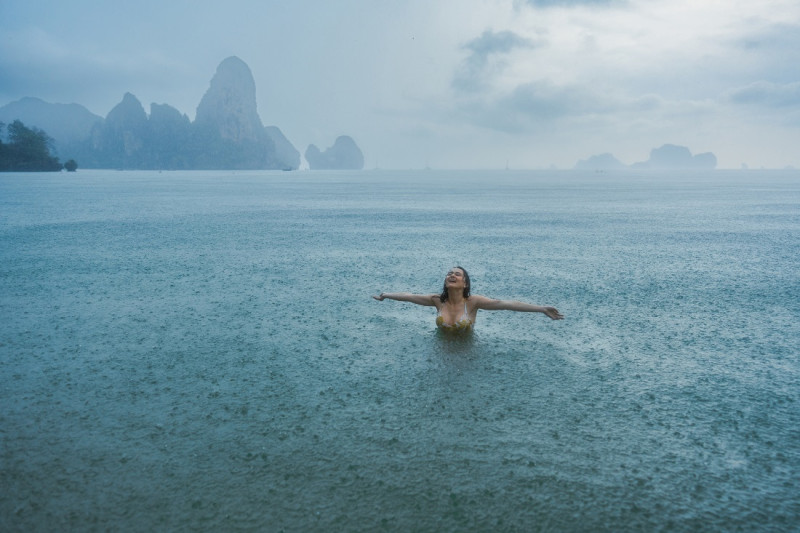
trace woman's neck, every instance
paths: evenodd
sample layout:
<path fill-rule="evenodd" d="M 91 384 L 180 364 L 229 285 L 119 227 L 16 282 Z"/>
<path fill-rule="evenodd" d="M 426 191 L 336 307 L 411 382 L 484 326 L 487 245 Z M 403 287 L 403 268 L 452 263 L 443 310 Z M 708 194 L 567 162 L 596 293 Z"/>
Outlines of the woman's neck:
<path fill-rule="evenodd" d="M 463 291 L 459 289 L 460 290 L 452 290 L 448 289 L 448 302 L 452 302 L 455 305 L 459 305 L 464 302 Z"/>

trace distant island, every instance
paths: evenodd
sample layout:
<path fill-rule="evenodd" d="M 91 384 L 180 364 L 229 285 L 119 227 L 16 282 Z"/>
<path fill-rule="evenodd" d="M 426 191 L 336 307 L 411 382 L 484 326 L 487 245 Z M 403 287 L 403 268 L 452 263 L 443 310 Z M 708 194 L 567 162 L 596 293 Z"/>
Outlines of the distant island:
<path fill-rule="evenodd" d="M 687 147 L 670 144 L 666 144 L 660 147 L 652 149 L 648 160 L 630 165 L 625 165 L 610 153 L 606 153 L 592 156 L 587 159 L 578 161 L 574 169 L 599 171 L 610 170 L 618 170 L 627 168 L 638 169 L 682 169 L 713 170 L 717 164 L 717 157 L 710 152 L 693 155 Z"/>
<path fill-rule="evenodd" d="M 309 164 L 310 169 L 334 169 L 339 170 L 358 169 L 362 169 L 364 164 L 364 158 L 361 151 L 351 137 L 347 136 L 341 136 L 336 139 L 333 146 L 322 152 L 312 143 L 306 150 L 305 157 Z"/>
<path fill-rule="evenodd" d="M 45 132 L 56 152 L 79 162 L 82 168 L 142 169 L 151 170 L 206 170 L 221 169 L 244 170 L 297 170 L 300 165 L 300 154 L 276 126 L 264 126 L 257 112 L 255 82 L 247 64 L 233 55 L 221 62 L 198 106 L 194 122 L 170 105 L 152 103 L 149 116 L 141 103 L 132 93 L 126 93 L 120 103 L 112 109 L 104 119 L 78 104 L 51 104 L 36 98 L 27 97 L 0 108 L 0 122 L 21 121 L 35 127 L 36 131 Z M 310 168 L 363 168 L 363 155 L 350 137 L 342 137 L 350 140 L 323 153 Z"/>

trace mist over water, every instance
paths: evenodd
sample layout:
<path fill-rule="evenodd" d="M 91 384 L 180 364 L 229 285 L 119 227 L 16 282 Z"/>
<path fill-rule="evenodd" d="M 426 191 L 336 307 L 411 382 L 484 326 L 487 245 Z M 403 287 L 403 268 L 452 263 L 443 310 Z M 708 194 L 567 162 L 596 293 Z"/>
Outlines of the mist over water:
<path fill-rule="evenodd" d="M 638 173 L 393 171 L 319 173 L 129 172 L 82 171 L 72 175 L 0 175 L 0 468 L 0 530 L 116 529 L 418 531 L 477 530 L 521 531 L 788 530 L 800 520 L 800 361 L 800 291 L 796 263 L 800 253 L 800 176 L 795 172 Z M 475 294 L 557 306 L 567 318 L 556 323 L 539 314 L 480 311 L 473 337 L 452 340 L 435 332 L 435 309 L 370 298 L 381 291 L 439 292 L 446 270 L 457 263 L 469 270 Z"/>

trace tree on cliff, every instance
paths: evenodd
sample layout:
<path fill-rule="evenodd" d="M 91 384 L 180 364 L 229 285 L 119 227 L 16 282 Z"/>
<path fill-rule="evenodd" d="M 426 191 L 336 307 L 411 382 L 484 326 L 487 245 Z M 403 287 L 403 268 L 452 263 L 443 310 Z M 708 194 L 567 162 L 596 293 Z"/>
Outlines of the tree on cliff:
<path fill-rule="evenodd" d="M 62 166 L 57 157 L 51 155 L 52 140 L 44 131 L 37 128 L 27 128 L 20 120 L 16 120 L 7 127 L 8 144 L 0 142 L 0 171 L 60 171 Z M 0 123 L 0 134 L 4 124 Z"/>

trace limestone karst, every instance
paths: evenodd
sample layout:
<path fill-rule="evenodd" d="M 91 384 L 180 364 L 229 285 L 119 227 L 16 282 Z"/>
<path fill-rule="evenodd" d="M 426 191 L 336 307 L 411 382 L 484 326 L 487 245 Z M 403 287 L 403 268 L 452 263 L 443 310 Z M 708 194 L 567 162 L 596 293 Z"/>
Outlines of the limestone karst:
<path fill-rule="evenodd" d="M 641 169 L 653 169 L 712 170 L 716 168 L 717 158 L 713 153 L 709 152 L 692 155 L 688 147 L 670 144 L 666 144 L 656 148 L 652 148 L 648 161 L 638 162 L 628 166 L 622 163 L 611 154 L 607 153 L 592 156 L 584 160 L 577 161 L 575 169 L 600 171 L 611 170 L 618 170 L 626 168 Z"/>
<path fill-rule="evenodd" d="M 364 162 L 363 154 L 351 137 L 347 136 L 340 136 L 335 140 L 334 145 L 322 152 L 313 144 L 309 145 L 304 156 L 308 162 L 310 169 L 359 170 L 363 168 Z"/>
<path fill-rule="evenodd" d="M 221 62 L 198 106 L 194 122 L 169 104 L 151 104 L 149 116 L 134 94 L 127 93 L 103 120 L 77 104 L 52 104 L 29 97 L 0 108 L 0 121 L 9 123 L 17 119 L 44 130 L 54 138 L 57 151 L 62 158 L 73 158 L 84 168 L 153 169 L 269 169 L 292 170 L 299 168 L 300 154 L 277 126 L 264 126 L 258 113 L 254 78 L 247 64 L 237 57 L 229 57 Z"/>

